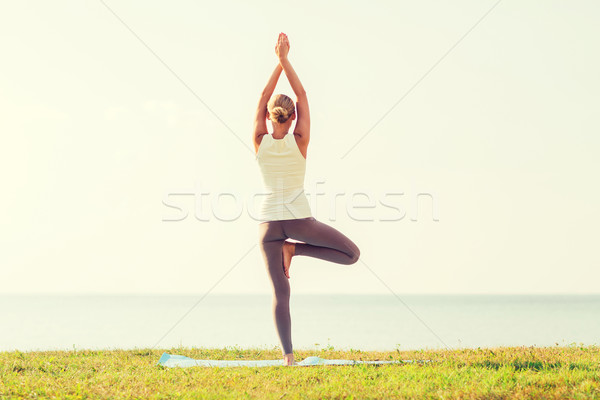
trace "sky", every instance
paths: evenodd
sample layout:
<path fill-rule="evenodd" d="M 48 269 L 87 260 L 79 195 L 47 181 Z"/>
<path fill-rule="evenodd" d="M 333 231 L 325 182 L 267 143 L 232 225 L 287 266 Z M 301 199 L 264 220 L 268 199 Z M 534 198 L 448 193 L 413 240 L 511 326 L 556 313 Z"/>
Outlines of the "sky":
<path fill-rule="evenodd" d="M 311 113 L 311 138 L 308 151 L 305 187 L 314 217 L 344 233 L 361 248 L 361 260 L 349 266 L 296 256 L 290 269 L 292 293 L 433 294 L 600 293 L 600 256 L 597 250 L 600 216 L 599 157 L 600 55 L 597 50 L 599 3 L 592 1 L 424 1 L 243 2 L 41 1 L 2 3 L 0 14 L 0 135 L 1 206 L 0 294 L 143 294 L 272 293 L 258 244 L 257 212 L 262 184 L 251 141 L 254 112 L 261 92 L 278 61 L 273 48 L 280 31 L 290 39 L 289 59 L 307 91 Z M 294 94 L 283 72 L 275 93 Z"/>

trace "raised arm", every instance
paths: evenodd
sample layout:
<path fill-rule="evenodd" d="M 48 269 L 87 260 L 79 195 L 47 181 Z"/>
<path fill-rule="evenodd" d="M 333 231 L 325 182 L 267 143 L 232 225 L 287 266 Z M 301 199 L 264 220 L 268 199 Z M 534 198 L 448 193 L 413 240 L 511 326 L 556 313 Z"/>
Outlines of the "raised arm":
<path fill-rule="evenodd" d="M 257 152 L 263 135 L 268 134 L 266 120 L 268 117 L 268 113 L 267 104 L 274 91 L 282 71 L 283 70 L 281 64 L 277 64 L 274 70 L 260 96 L 255 115 L 254 124 L 253 135 L 252 137 L 256 153 Z"/>
<path fill-rule="evenodd" d="M 299 145 L 306 147 L 310 139 L 310 114 L 306 91 L 305 90 L 299 78 L 287 57 L 290 45 L 287 37 L 284 33 L 283 43 L 280 47 L 283 49 L 277 53 L 280 63 L 297 98 L 296 104 L 297 122 L 294 130 L 294 134 L 297 138 Z"/>

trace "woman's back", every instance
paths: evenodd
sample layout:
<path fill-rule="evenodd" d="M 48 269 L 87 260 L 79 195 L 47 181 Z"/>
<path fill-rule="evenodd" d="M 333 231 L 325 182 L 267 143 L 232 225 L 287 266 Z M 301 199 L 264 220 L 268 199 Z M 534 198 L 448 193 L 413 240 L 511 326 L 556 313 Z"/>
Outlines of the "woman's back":
<path fill-rule="evenodd" d="M 260 219 L 264 221 L 282 220 L 312 217 L 310 207 L 304 191 L 304 184 L 306 165 L 306 161 L 299 148 L 293 134 L 288 133 L 282 139 L 276 139 L 270 134 L 263 135 L 256 157 L 261 170 L 264 186 L 268 193 L 263 198 Z"/>

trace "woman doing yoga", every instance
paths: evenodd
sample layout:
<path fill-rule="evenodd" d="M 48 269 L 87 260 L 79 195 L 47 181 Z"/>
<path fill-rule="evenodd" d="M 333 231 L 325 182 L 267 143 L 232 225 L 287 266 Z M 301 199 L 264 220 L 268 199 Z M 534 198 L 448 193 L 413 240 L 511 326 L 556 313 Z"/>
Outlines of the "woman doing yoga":
<path fill-rule="evenodd" d="M 306 91 L 287 57 L 290 47 L 287 35 L 280 33 L 275 49 L 279 61 L 260 97 L 254 123 L 253 143 L 265 186 L 268 192 L 262 203 L 261 212 L 261 221 L 258 225 L 259 243 L 273 289 L 273 316 L 282 347 L 285 365 L 294 365 L 291 331 L 289 272 L 292 256 L 308 256 L 340 264 L 354 264 L 358 260 L 360 252 L 356 244 L 336 229 L 318 221 L 313 217 L 304 190 L 307 149 L 310 137 L 310 117 Z M 272 95 L 283 70 L 297 98 L 296 104 L 287 96 L 282 94 Z M 267 118 L 272 122 L 273 133 L 269 134 L 266 123 Z M 288 133 L 294 119 L 298 119 L 292 135 Z M 287 241 L 288 238 L 299 242 Z"/>

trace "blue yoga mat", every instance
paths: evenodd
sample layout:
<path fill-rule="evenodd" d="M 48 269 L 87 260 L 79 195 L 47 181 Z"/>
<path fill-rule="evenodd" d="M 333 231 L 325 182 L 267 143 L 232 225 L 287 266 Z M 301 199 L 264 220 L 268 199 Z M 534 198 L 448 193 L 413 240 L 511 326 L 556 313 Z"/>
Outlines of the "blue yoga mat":
<path fill-rule="evenodd" d="M 284 359 L 272 360 L 200 360 L 180 355 L 174 355 L 164 352 L 156 365 L 162 365 L 166 367 L 192 367 L 196 366 L 215 367 L 235 367 L 240 366 L 253 367 L 284 366 Z M 325 359 L 312 355 L 292 366 L 332 365 L 344 365 L 367 364 L 401 364 L 414 362 L 413 360 L 391 361 L 370 361 L 329 359 Z"/>

